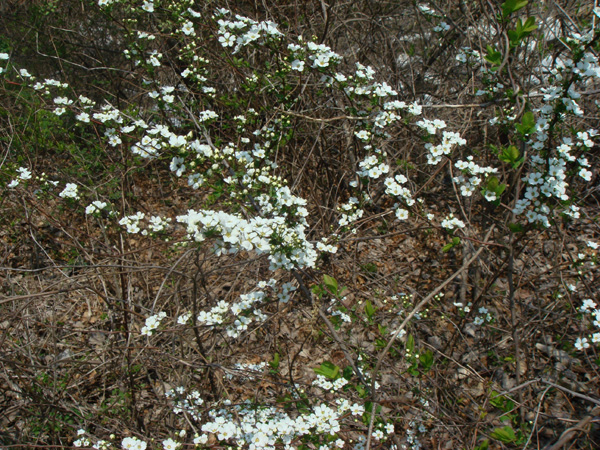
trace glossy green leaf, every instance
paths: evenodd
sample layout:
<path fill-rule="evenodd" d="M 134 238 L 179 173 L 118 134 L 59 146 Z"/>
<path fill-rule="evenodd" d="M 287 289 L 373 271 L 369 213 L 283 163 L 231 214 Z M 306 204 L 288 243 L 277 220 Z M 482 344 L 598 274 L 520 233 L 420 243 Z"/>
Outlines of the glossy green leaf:
<path fill-rule="evenodd" d="M 323 376 L 328 379 L 333 380 L 337 379 L 339 375 L 340 371 L 340 367 L 328 361 L 324 361 L 318 368 L 313 369 L 316 373 Z"/>
<path fill-rule="evenodd" d="M 508 425 L 501 428 L 497 428 L 492 432 L 490 436 L 494 439 L 498 440 L 504 443 L 511 443 L 516 441 L 516 436 L 514 430 Z"/>
<path fill-rule="evenodd" d="M 524 7 L 528 4 L 528 0 L 506 0 L 502 5 L 503 18 L 505 18 Z"/>

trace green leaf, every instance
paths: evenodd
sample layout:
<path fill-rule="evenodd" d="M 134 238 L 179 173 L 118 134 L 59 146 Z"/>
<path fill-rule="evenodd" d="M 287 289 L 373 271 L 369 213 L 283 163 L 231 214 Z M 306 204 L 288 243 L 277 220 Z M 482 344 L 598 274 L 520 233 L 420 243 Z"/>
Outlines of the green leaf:
<path fill-rule="evenodd" d="M 524 33 L 529 34 L 538 28 L 535 17 L 529 17 L 521 27 L 523 32 Z"/>
<path fill-rule="evenodd" d="M 279 353 L 275 353 L 272 361 L 269 362 L 270 367 L 274 370 L 277 370 L 279 367 L 280 361 L 280 357 Z"/>
<path fill-rule="evenodd" d="M 524 158 L 520 158 L 520 153 L 518 149 L 513 145 L 503 149 L 499 157 L 501 161 L 512 165 L 515 170 L 524 160 Z"/>
<path fill-rule="evenodd" d="M 366 396 L 367 392 L 364 387 L 363 385 L 357 384 L 354 386 L 359 396 L 359 397 L 363 398 Z"/>
<path fill-rule="evenodd" d="M 340 371 L 340 367 L 328 361 L 324 361 L 318 368 L 313 369 L 316 373 L 323 376 L 328 379 L 333 380 L 337 379 Z"/>
<path fill-rule="evenodd" d="M 445 253 L 449 251 L 456 246 L 461 242 L 460 238 L 455 236 L 456 237 L 453 237 L 452 241 L 445 245 L 442 249 L 443 252 Z"/>
<path fill-rule="evenodd" d="M 517 30 L 508 30 L 507 33 L 510 43 L 511 47 L 515 47 L 518 46 L 521 37 Z"/>
<path fill-rule="evenodd" d="M 515 30 L 510 30 L 507 32 L 512 47 L 517 47 L 522 39 L 528 36 L 537 28 L 536 20 L 534 17 L 530 17 L 523 23 L 521 19 L 518 19 Z"/>
<path fill-rule="evenodd" d="M 535 131 L 536 126 L 536 122 L 532 112 L 528 111 L 522 116 L 521 124 L 516 124 L 516 128 L 518 132 L 525 136 Z"/>
<path fill-rule="evenodd" d="M 314 285 L 313 287 L 312 285 L 311 291 L 319 298 L 321 298 L 326 292 L 322 286 L 320 285 Z"/>
<path fill-rule="evenodd" d="M 342 375 L 345 379 L 349 380 L 351 379 L 353 374 L 353 370 L 351 366 L 348 366 L 344 368 Z"/>
<path fill-rule="evenodd" d="M 491 405 L 501 409 L 503 407 L 504 403 L 504 396 L 501 396 L 498 391 L 492 390 L 490 397 L 490 403 Z"/>
<path fill-rule="evenodd" d="M 506 0 L 502 5 L 503 14 L 503 18 L 507 17 L 511 14 L 526 6 L 528 4 L 528 0 Z"/>
<path fill-rule="evenodd" d="M 414 345 L 415 345 L 414 341 L 414 337 L 410 334 L 411 335 L 408 335 L 405 346 L 407 352 L 412 354 L 413 352 L 414 354 Z"/>
<path fill-rule="evenodd" d="M 375 313 L 375 309 L 372 304 L 368 299 L 365 303 L 365 307 L 364 309 L 368 319 L 371 321 Z"/>
<path fill-rule="evenodd" d="M 431 368 L 433 364 L 434 360 L 433 353 L 430 349 L 420 354 L 419 359 L 423 367 L 424 371 L 424 372 L 428 372 Z"/>
<path fill-rule="evenodd" d="M 474 450 L 488 450 L 489 448 L 489 440 L 487 439 L 485 439 L 480 445 L 474 448 Z"/>
<path fill-rule="evenodd" d="M 499 66 L 502 62 L 502 53 L 496 50 L 492 47 L 489 45 L 487 45 L 487 55 L 483 58 L 487 61 L 496 66 Z"/>
<path fill-rule="evenodd" d="M 516 441 L 516 436 L 514 430 L 508 425 L 501 428 L 497 428 L 491 433 L 491 437 L 504 443 L 511 443 Z"/>
<path fill-rule="evenodd" d="M 330 276 L 324 274 L 323 278 L 323 282 L 332 294 L 337 295 L 338 289 L 338 284 L 337 280 Z"/>
<path fill-rule="evenodd" d="M 513 223 L 509 223 L 508 226 L 511 232 L 516 233 L 522 232 L 524 229 L 522 225 L 520 224 Z"/>
<path fill-rule="evenodd" d="M 492 176 L 488 178 L 487 183 L 487 190 L 494 192 L 495 192 L 499 185 L 499 181 L 497 177 L 493 176 Z"/>

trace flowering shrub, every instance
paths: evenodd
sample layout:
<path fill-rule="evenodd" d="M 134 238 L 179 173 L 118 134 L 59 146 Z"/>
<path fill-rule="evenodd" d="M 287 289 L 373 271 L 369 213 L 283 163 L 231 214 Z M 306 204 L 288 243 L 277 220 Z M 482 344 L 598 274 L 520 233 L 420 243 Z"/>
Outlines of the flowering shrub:
<path fill-rule="evenodd" d="M 68 71 L 37 75 L 10 41 L 2 42 L 1 86 L 7 102 L 5 142 L 15 147 L 4 159 L 2 181 L 13 229 L 19 216 L 31 241 L 33 268 L 16 259 L 9 270 L 56 271 L 65 287 L 39 292 L 85 293 L 86 299 L 67 299 L 80 316 L 70 334 L 63 331 L 68 313 L 39 322 L 55 331 L 53 349 L 40 348 L 31 385 L 13 388 L 16 398 L 32 400 L 52 392 L 52 415 L 21 424 L 19 440 L 97 448 L 319 448 L 433 448 L 439 440 L 487 448 L 489 436 L 508 445 L 527 446 L 535 432 L 528 417 L 547 393 L 524 402 L 520 388 L 557 380 L 537 375 L 525 347 L 555 355 L 556 345 L 589 359 L 600 334 L 586 329 L 587 314 L 599 315 L 594 302 L 597 252 L 597 190 L 591 184 L 596 174 L 598 134 L 593 121 L 600 105 L 592 98 L 600 80 L 596 7 L 561 29 L 558 18 L 525 1 L 509 0 L 486 13 L 486 26 L 463 12 L 406 2 L 418 33 L 397 38 L 405 57 L 366 57 L 369 42 L 353 41 L 350 22 L 334 23 L 334 8 L 324 6 L 325 22 L 319 38 L 306 20 L 293 26 L 283 13 L 230 11 L 221 2 L 101 0 L 83 3 L 102 32 L 112 64 L 78 68 L 107 75 L 106 88 Z M 442 422 L 456 420 L 464 398 L 447 401 L 439 378 L 462 381 L 481 409 L 489 407 L 483 382 L 500 383 L 505 396 L 519 390 L 521 413 L 485 423 L 486 432 L 449 436 Z M 556 343 L 542 323 L 544 314 L 563 322 L 568 332 Z M 87 399 L 76 409 L 64 390 L 85 385 Z M 3 329 L 24 332 L 12 317 L 19 316 L 15 305 Z M 66 342 L 85 333 L 87 351 Z M 45 226 L 52 227 L 61 238 L 45 237 Z M 496 336 L 508 329 L 512 347 Z M 505 377 L 499 382 L 491 372 L 496 365 Z M 72 364 L 62 380 L 59 364 Z M 21 108 L 30 112 L 33 124 L 18 113 Z M 535 322 L 538 335 L 528 334 L 528 323 Z M 21 350 L 17 339 L 10 344 L 16 356 Z M 29 139 L 13 127 L 33 130 Z M 414 75 L 411 64 L 420 64 L 422 75 Z M 45 373 L 52 357 L 53 377 Z M 32 12 L 53 16 L 53 9 Z M 20 296 L 12 289 L 5 300 Z M 55 238 L 56 249 L 43 242 Z"/>

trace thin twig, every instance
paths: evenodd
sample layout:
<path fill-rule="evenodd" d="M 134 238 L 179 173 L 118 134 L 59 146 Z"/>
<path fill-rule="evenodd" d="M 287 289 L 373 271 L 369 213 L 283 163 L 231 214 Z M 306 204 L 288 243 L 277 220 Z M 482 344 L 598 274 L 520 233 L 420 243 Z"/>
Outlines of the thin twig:
<path fill-rule="evenodd" d="M 376 394 L 375 382 L 377 374 L 385 357 L 395 340 L 411 319 L 427 304 L 452 281 L 466 270 L 472 263 L 476 261 L 481 253 L 487 247 L 480 247 L 470 259 L 459 269 L 436 288 L 419 303 L 405 319 L 396 331 L 392 334 L 388 343 L 385 348 L 381 351 L 371 377 L 371 394 L 373 407 L 372 410 L 367 439 L 366 450 L 370 450 L 371 441 L 374 422 L 376 405 L 377 401 Z M 487 241 L 494 230 L 494 225 L 488 231 L 483 241 Z"/>

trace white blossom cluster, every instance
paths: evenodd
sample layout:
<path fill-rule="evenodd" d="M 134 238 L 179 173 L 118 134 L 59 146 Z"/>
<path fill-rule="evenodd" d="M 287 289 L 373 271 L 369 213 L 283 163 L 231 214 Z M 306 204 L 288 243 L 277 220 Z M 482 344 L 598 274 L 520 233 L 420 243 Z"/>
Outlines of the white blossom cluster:
<path fill-rule="evenodd" d="M 379 157 L 375 155 L 370 155 L 359 163 L 360 170 L 356 172 L 359 176 L 364 177 L 368 177 L 373 179 L 377 179 L 384 174 L 388 173 L 390 169 L 389 165 L 384 162 L 381 162 Z M 375 150 L 375 153 L 381 154 L 381 151 Z M 367 148 L 368 151 L 371 148 Z"/>
<path fill-rule="evenodd" d="M 591 299 L 585 299 L 582 303 L 580 310 L 585 316 L 589 316 L 593 325 L 597 331 L 588 335 L 587 337 L 581 337 L 577 339 L 574 345 L 577 350 L 584 350 L 590 347 L 590 344 L 600 344 L 600 309 L 595 301 Z M 592 252 L 596 252 L 600 245 L 593 241 L 588 241 L 587 246 Z M 585 259 L 586 254 L 580 254 L 580 259 Z M 574 285 L 572 290 L 576 290 Z"/>
<path fill-rule="evenodd" d="M 267 318 L 260 308 L 255 307 L 267 297 L 264 291 L 255 291 L 240 295 L 239 301 L 231 303 L 221 300 L 208 311 L 200 311 L 196 318 L 197 324 L 205 326 L 216 326 L 225 325 L 225 331 L 228 337 L 236 338 L 249 328 L 247 327 L 254 321 L 263 321 Z M 191 313 L 185 313 L 178 318 L 178 324 L 185 325 L 191 317 Z"/>
<path fill-rule="evenodd" d="M 441 222 L 441 226 L 446 229 L 450 231 L 454 230 L 455 229 L 463 228 L 465 227 L 465 223 L 461 220 L 453 216 L 455 215 L 451 214 L 450 214 Z"/>
<path fill-rule="evenodd" d="M 144 219 L 145 215 L 143 212 L 138 212 L 135 214 L 124 217 L 119 220 L 119 225 L 126 227 L 128 233 L 135 234 L 139 233 L 141 230 L 139 224 L 142 219 Z"/>
<path fill-rule="evenodd" d="M 421 128 L 426 130 L 430 135 L 435 135 L 439 129 L 440 130 L 446 128 L 446 124 L 443 120 L 437 119 L 431 120 L 425 119 L 416 122 L 415 125 Z"/>
<path fill-rule="evenodd" d="M 198 391 L 194 390 L 186 394 L 186 389 L 180 386 L 165 393 L 166 397 L 170 399 L 173 403 L 173 407 L 172 409 L 175 414 L 180 414 L 185 413 L 192 417 L 195 421 L 201 421 L 201 416 L 198 409 L 205 403 Z"/>
<path fill-rule="evenodd" d="M 157 314 L 149 317 L 145 321 L 145 326 L 141 330 L 141 334 L 147 336 L 151 336 L 155 330 L 159 327 L 161 322 L 166 316 L 166 312 L 161 312 Z"/>
<path fill-rule="evenodd" d="M 9 60 L 9 54 L 5 53 L 0 53 L 0 61 L 2 61 Z M 3 74 L 6 70 L 4 67 L 0 67 L 0 74 Z"/>
<path fill-rule="evenodd" d="M 332 61 L 337 63 L 341 60 L 341 56 L 331 50 L 331 48 L 324 44 L 317 44 L 313 42 L 308 42 L 306 47 L 309 54 L 308 59 L 312 61 L 312 67 L 317 68 L 325 68 L 329 66 Z"/>
<path fill-rule="evenodd" d="M 79 199 L 78 187 L 76 184 L 72 183 L 67 183 L 65 187 L 61 193 L 59 193 L 59 196 L 63 198 Z"/>
<path fill-rule="evenodd" d="M 220 9 L 217 14 L 221 18 L 217 20 L 219 27 L 219 41 L 223 47 L 234 47 L 233 54 L 239 52 L 241 48 L 263 39 L 275 38 L 283 35 L 277 28 L 276 24 L 270 21 L 264 21 L 258 22 L 246 17 L 239 15 L 235 15 L 232 21 L 224 18 L 231 16 L 231 12 L 225 9 Z"/>
<path fill-rule="evenodd" d="M 99 212 L 107 207 L 107 203 L 106 202 L 98 201 L 93 201 L 93 202 L 89 204 L 86 208 L 85 213 L 88 215 L 94 214 Z"/>
<path fill-rule="evenodd" d="M 351 197 L 346 203 L 339 206 L 338 209 L 341 213 L 341 216 L 337 223 L 342 227 L 346 226 L 360 219 L 364 215 L 364 210 L 359 207 L 359 200 L 355 197 Z"/>
<path fill-rule="evenodd" d="M 248 380 L 255 380 L 257 374 L 262 374 L 264 370 L 268 365 L 268 363 L 264 362 L 258 363 L 238 363 L 234 364 L 233 368 L 236 372 L 229 372 L 225 375 L 228 379 L 232 379 L 235 377 L 241 381 Z"/>
<path fill-rule="evenodd" d="M 283 283 L 281 286 L 281 290 L 277 295 L 278 298 L 280 302 L 285 303 L 289 302 L 292 292 L 294 292 L 297 288 L 293 284 L 288 282 L 289 283 Z"/>
<path fill-rule="evenodd" d="M 478 326 L 487 323 L 491 323 L 494 319 L 493 315 L 490 312 L 486 307 L 480 307 L 478 310 L 478 315 L 474 318 L 473 323 L 473 324 Z"/>
<path fill-rule="evenodd" d="M 481 55 L 479 51 L 471 48 L 472 47 L 462 47 L 461 52 L 456 55 L 455 59 L 459 62 L 463 64 L 467 63 L 472 64 L 481 63 Z"/>
<path fill-rule="evenodd" d="M 124 450 L 146 450 L 147 447 L 147 443 L 135 437 L 127 437 L 122 440 L 121 447 Z"/>
<path fill-rule="evenodd" d="M 317 242 L 315 246 L 319 251 L 323 252 L 332 253 L 336 253 L 338 249 L 338 247 L 332 244 L 327 244 L 327 238 L 322 238 L 321 241 Z M 331 238 L 335 238 L 335 236 L 331 236 Z"/>
<path fill-rule="evenodd" d="M 425 144 L 425 147 L 429 152 L 427 159 L 428 164 L 435 165 L 439 163 L 444 155 L 450 155 L 455 145 L 456 146 L 462 146 L 466 145 L 466 140 L 456 133 L 452 132 L 444 131 L 442 137 L 442 142 L 436 145 L 429 143 Z"/>
<path fill-rule="evenodd" d="M 537 223 L 548 228 L 551 224 L 551 214 L 555 206 L 561 204 L 565 205 L 558 211 L 574 218 L 579 217 L 579 208 L 569 202 L 567 175 L 571 167 L 575 167 L 580 178 L 588 182 L 592 175 L 589 162 L 583 154 L 594 146 L 594 139 L 599 135 L 597 130 L 578 131 L 572 136 L 563 136 L 560 142 L 554 148 L 549 148 L 550 127 L 558 110 L 564 105 L 566 112 L 559 113 L 562 120 L 569 113 L 579 117 L 584 113 L 576 101 L 581 97 L 576 86 L 584 87 L 600 79 L 600 67 L 597 57 L 588 51 L 577 63 L 570 58 L 563 58 L 557 61 L 554 67 L 545 68 L 550 74 L 555 84 L 539 89 L 543 96 L 541 106 L 534 111 L 539 115 L 536 123 L 535 132 L 527 144 L 540 153 L 530 156 L 530 171 L 522 179 L 525 186 L 524 196 L 517 201 L 513 211 L 517 215 L 525 214 L 529 223 Z M 574 36 L 570 41 L 576 44 L 588 42 L 591 36 Z M 565 88 L 564 81 L 570 77 L 574 77 L 572 82 Z"/>
<path fill-rule="evenodd" d="M 286 225 L 285 218 L 278 216 L 272 219 L 257 217 L 247 220 L 238 216 L 220 211 L 204 210 L 188 210 L 187 214 L 176 217 L 177 221 L 185 225 L 189 237 L 197 242 L 205 241 L 207 235 L 218 234 L 221 240 L 217 244 L 217 253 L 235 253 L 241 250 L 254 251 L 260 254 L 269 253 L 272 270 L 281 267 L 288 269 L 296 265 L 303 267 L 313 267 L 317 256 L 312 243 L 306 241 L 304 232 L 305 226 L 301 224 L 291 228 Z M 283 245 L 290 245 L 295 247 L 288 255 L 283 252 L 283 246 L 272 247 L 270 241 L 273 239 L 280 239 Z"/>
<path fill-rule="evenodd" d="M 208 442 L 208 434 L 214 434 L 219 441 L 225 441 L 242 447 L 246 446 L 250 449 L 269 449 L 274 450 L 278 444 L 286 449 L 294 449 L 293 442 L 297 439 L 308 435 L 312 436 L 325 435 L 334 436 L 340 432 L 341 428 L 342 416 L 348 412 L 361 417 L 364 412 L 364 407 L 357 404 L 351 404 L 345 400 L 338 400 L 336 409 L 324 404 L 316 405 L 310 413 L 302 414 L 293 418 L 281 410 L 271 407 L 257 407 L 248 401 L 244 404 L 210 411 L 209 415 L 212 420 L 203 424 L 202 429 L 204 435 L 197 438 L 197 443 Z M 343 448 L 345 444 L 343 439 L 338 439 L 335 445 L 339 448 Z"/>
<path fill-rule="evenodd" d="M 20 182 L 30 180 L 32 177 L 31 171 L 28 169 L 24 167 L 19 167 L 17 170 L 17 178 L 13 179 L 7 186 L 9 188 L 14 188 L 19 185 Z"/>
<path fill-rule="evenodd" d="M 328 391 L 337 391 L 343 388 L 349 382 L 344 377 L 340 377 L 333 381 L 331 381 L 322 375 L 317 375 L 317 377 L 312 383 L 313 386 L 316 386 Z"/>
<path fill-rule="evenodd" d="M 453 180 L 460 188 L 461 196 L 470 197 L 478 186 L 479 186 L 485 177 L 498 172 L 497 168 L 488 167 L 484 166 L 480 166 L 473 161 L 473 156 L 468 156 L 467 161 L 459 160 L 454 163 L 454 166 L 462 172 L 462 174 L 454 177 Z M 495 193 L 486 194 L 486 199 L 490 201 L 496 200 Z"/>
<path fill-rule="evenodd" d="M 401 174 L 398 174 L 394 177 L 389 177 L 385 179 L 384 184 L 386 187 L 385 193 L 403 201 L 406 205 L 411 206 L 415 203 L 415 201 L 410 190 L 402 185 L 407 183 L 408 180 L 407 177 Z"/>

